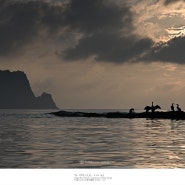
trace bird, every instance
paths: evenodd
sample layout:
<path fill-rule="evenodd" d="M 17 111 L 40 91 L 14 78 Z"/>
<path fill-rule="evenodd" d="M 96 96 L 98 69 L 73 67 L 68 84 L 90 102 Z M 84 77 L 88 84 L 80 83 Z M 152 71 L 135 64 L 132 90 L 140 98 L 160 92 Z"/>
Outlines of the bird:
<path fill-rule="evenodd" d="M 131 108 L 129 111 L 130 114 L 134 113 L 134 108 Z"/>
<path fill-rule="evenodd" d="M 147 111 L 145 112 L 148 113 L 151 109 L 151 112 L 155 112 L 156 109 L 160 109 L 162 108 L 158 105 L 155 105 L 154 107 L 153 103 L 152 101 L 152 106 L 147 106 L 143 109 Z"/>
<path fill-rule="evenodd" d="M 156 105 L 155 107 L 154 105 L 155 111 L 156 109 L 160 109 L 162 108 L 158 105 Z"/>
<path fill-rule="evenodd" d="M 153 103 L 152 101 L 151 111 L 154 112 L 155 110 L 155 105 L 154 107 Z"/>
<path fill-rule="evenodd" d="M 172 103 L 171 108 L 172 111 L 176 111 L 174 109 L 174 103 Z"/>
<path fill-rule="evenodd" d="M 177 103 L 177 111 L 181 112 L 181 109 Z"/>
<path fill-rule="evenodd" d="M 152 104 L 151 108 L 152 112 L 155 112 L 156 109 L 160 109 L 162 108 L 158 105 L 153 106 L 155 105 L 153 105 L 153 101 Z"/>
<path fill-rule="evenodd" d="M 147 106 L 143 109 L 146 110 L 147 114 L 150 110 L 152 108 L 149 106 Z"/>

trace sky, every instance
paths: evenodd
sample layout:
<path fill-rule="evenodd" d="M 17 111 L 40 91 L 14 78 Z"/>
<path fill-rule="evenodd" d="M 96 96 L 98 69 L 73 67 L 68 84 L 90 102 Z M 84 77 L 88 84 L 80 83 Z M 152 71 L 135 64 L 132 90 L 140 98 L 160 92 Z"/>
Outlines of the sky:
<path fill-rule="evenodd" d="M 170 108 L 171 103 L 179 104 L 185 110 L 185 0 L 0 0 L 0 60 L 1 70 L 8 69 L 12 71 L 20 70 L 26 73 L 33 91 L 37 97 L 45 91 L 51 94 L 58 107 L 62 109 L 93 109 L 97 108 L 104 109 L 128 109 L 132 107 L 136 109 L 142 109 L 147 105 L 151 105 L 152 101 L 167 110 Z"/>

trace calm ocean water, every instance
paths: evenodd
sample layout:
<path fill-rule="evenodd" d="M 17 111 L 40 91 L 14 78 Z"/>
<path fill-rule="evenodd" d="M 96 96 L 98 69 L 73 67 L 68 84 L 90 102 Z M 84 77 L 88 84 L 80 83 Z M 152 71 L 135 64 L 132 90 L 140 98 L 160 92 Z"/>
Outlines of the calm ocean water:
<path fill-rule="evenodd" d="M 113 168 L 125 169 L 132 168 L 185 168 L 185 121 L 166 120 L 134 119 L 126 119 L 120 118 L 116 119 L 98 118 L 63 118 L 48 114 L 49 110 L 0 110 L 0 168 Z M 93 110 L 93 112 L 100 112 L 100 110 Z"/>

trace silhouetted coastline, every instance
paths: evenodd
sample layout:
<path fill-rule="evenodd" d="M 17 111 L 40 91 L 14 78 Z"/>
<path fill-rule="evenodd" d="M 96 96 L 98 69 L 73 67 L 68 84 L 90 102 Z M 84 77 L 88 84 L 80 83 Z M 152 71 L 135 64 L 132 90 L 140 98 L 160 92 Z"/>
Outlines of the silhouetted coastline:
<path fill-rule="evenodd" d="M 51 95 L 51 94 L 45 92 L 40 96 L 36 97 L 33 92 L 30 85 L 29 81 L 25 73 L 21 71 L 15 71 L 11 72 L 8 70 L 0 70 L 0 88 L 1 86 L 0 95 L 0 109 L 58 109 Z"/>

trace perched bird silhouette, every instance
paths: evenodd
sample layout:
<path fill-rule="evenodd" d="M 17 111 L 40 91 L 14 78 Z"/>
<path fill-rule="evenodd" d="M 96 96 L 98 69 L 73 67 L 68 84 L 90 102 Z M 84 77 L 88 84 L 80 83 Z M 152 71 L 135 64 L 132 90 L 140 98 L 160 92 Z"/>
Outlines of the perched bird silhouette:
<path fill-rule="evenodd" d="M 171 111 L 175 111 L 174 108 L 174 103 L 172 103 L 171 107 Z"/>
<path fill-rule="evenodd" d="M 155 110 L 155 105 L 154 107 L 153 103 L 152 101 L 151 111 L 154 112 Z"/>
<path fill-rule="evenodd" d="M 155 112 L 156 109 L 160 109 L 162 108 L 158 105 L 156 105 L 154 106 L 152 101 L 152 106 L 147 106 L 143 109 L 145 109 L 147 113 L 151 110 L 151 112 Z"/>
<path fill-rule="evenodd" d="M 177 111 L 181 112 L 181 109 L 177 103 Z"/>
<path fill-rule="evenodd" d="M 146 110 L 147 114 L 151 108 L 150 106 L 147 106 L 143 109 Z"/>
<path fill-rule="evenodd" d="M 154 112 L 156 109 L 160 109 L 162 108 L 158 105 L 157 105 L 155 106 L 154 107 Z"/>
<path fill-rule="evenodd" d="M 130 114 L 134 113 L 134 108 L 131 108 L 129 111 Z"/>

